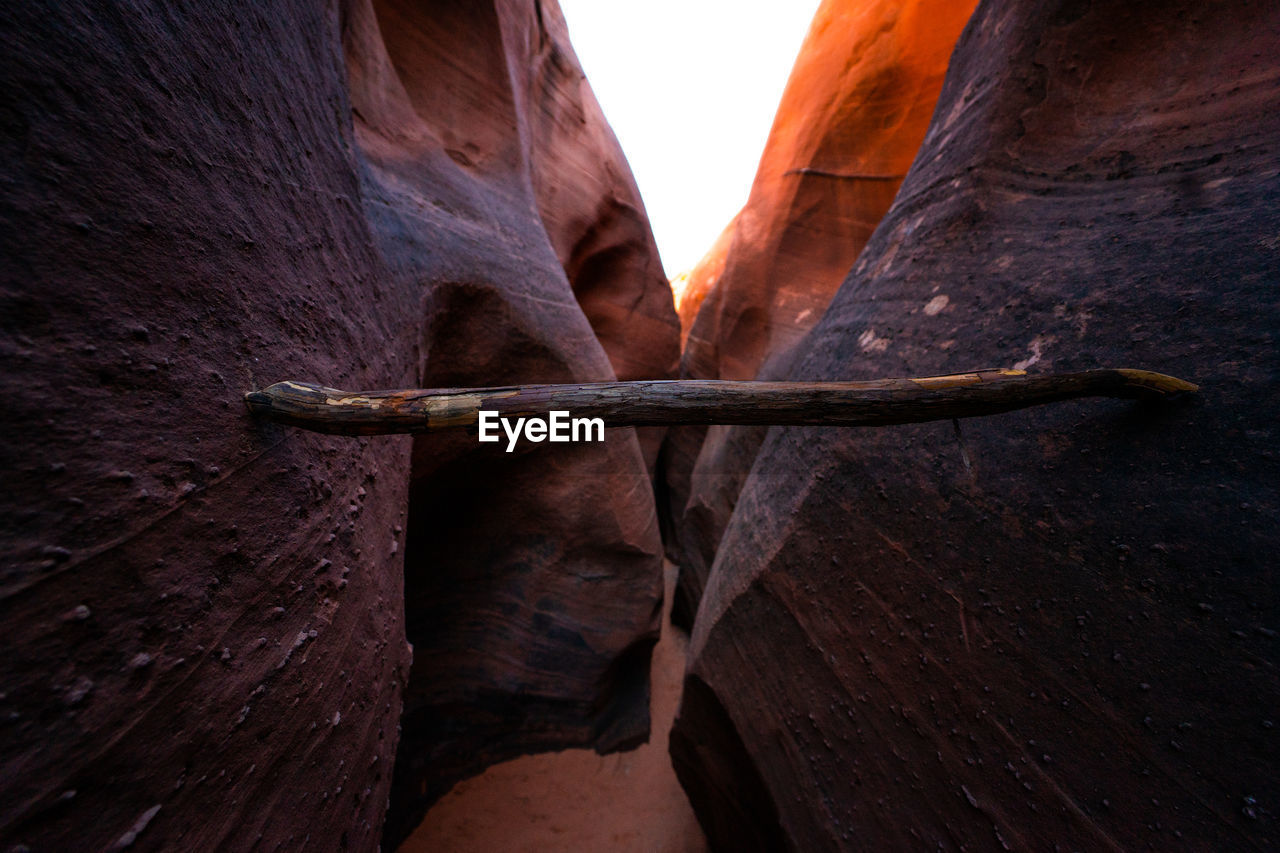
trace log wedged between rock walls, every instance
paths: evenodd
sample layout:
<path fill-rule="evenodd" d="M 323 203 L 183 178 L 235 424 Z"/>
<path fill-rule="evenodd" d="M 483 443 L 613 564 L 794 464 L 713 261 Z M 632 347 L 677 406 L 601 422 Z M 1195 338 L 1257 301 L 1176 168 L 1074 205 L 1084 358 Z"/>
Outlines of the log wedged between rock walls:
<path fill-rule="evenodd" d="M 554 2 L 317 5 L 274 0 L 233 12 L 149 3 L 108 10 L 77 2 L 13 4 L 0 13 L 3 166 L 0 340 L 5 364 L 0 522 L 8 549 L 0 580 L 0 610 L 9 640 L 1 665 L 0 840 L 34 849 L 373 849 L 407 831 L 432 795 L 512 752 L 588 744 L 607 751 L 643 739 L 647 730 L 646 666 L 661 590 L 660 549 L 645 463 L 634 435 L 624 429 L 601 446 L 511 455 L 446 442 L 322 437 L 251 420 L 241 395 L 290 375 L 357 386 L 666 377 L 679 331 L 631 178 L 569 51 Z M 570 189 L 547 150 L 553 144 L 588 169 Z M 630 345 L 621 338 L 628 304 L 647 333 Z M 583 267 L 594 269 L 589 299 L 574 298 Z M 397 741 L 427 762 L 396 761 Z M 396 818 L 383 834 L 389 794 Z"/>
<path fill-rule="evenodd" d="M 674 764 L 715 849 L 749 849 L 758 837 L 780 837 L 793 850 L 920 847 L 1126 849 L 1148 846 L 1269 849 L 1276 846 L 1277 678 L 1275 553 L 1280 550 L 1277 456 L 1280 193 L 1279 13 L 1274 5 L 1231 2 L 1208 13 L 1199 3 L 984 3 L 960 38 L 924 145 L 895 202 L 782 379 L 836 380 L 984 363 L 1058 371 L 1124 360 L 1203 382 L 1196 402 L 1169 410 L 1064 406 L 959 423 L 859 431 L 813 428 L 769 429 L 715 554 L 693 631 L 685 698 L 670 741 Z"/>
<path fill-rule="evenodd" d="M 782 360 L 819 318 L 893 199 L 918 150 L 933 111 L 953 45 L 976 1 L 922 0 L 825 0 L 817 11 L 784 92 L 747 203 L 685 281 L 679 309 L 687 333 L 680 375 L 698 379 L 768 379 L 781 373 L 761 372 L 769 359 Z M 747 470 L 765 431 L 691 427 L 669 432 L 662 468 L 667 492 L 660 496 L 668 554 L 682 569 L 673 609 L 677 623 L 689 628 L 716 548 Z"/>

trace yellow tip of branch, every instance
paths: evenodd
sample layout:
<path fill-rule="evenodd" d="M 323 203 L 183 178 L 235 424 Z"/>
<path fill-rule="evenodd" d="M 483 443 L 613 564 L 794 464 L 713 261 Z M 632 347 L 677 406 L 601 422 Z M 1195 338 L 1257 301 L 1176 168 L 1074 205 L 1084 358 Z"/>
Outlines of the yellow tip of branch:
<path fill-rule="evenodd" d="M 1181 379 L 1167 375 L 1151 371 L 1132 369 L 1116 369 L 1129 384 L 1164 394 L 1187 393 L 1199 391 L 1199 386 Z"/>

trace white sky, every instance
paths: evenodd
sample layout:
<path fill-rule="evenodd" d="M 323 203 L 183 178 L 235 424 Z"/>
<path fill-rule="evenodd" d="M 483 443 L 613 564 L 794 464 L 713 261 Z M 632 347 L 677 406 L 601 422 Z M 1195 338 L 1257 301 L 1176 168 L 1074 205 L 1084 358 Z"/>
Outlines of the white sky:
<path fill-rule="evenodd" d="M 781 94 L 819 0 L 560 0 L 575 51 L 636 177 L 669 278 L 693 266 L 746 201 Z"/>

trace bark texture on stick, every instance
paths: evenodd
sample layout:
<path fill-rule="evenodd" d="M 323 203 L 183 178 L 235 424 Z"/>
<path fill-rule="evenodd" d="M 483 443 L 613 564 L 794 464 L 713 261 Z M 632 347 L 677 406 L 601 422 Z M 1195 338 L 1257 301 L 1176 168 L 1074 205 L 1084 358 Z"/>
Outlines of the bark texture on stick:
<path fill-rule="evenodd" d="M 1086 397 L 1154 399 L 1198 389 L 1194 384 L 1155 372 L 1127 369 L 1102 369 L 1031 377 L 1020 371 L 996 369 L 933 377 L 841 382 L 778 382 L 699 380 L 611 382 L 470 389 L 406 390 L 351 392 L 287 380 L 246 395 L 247 404 L 256 414 L 277 422 L 331 434 L 360 435 L 416 433 L 476 425 L 481 410 L 497 411 L 503 417 L 545 416 L 552 411 L 567 411 L 577 417 L 603 417 L 607 427 L 702 424 L 880 426 L 989 415 L 1053 402 Z"/>

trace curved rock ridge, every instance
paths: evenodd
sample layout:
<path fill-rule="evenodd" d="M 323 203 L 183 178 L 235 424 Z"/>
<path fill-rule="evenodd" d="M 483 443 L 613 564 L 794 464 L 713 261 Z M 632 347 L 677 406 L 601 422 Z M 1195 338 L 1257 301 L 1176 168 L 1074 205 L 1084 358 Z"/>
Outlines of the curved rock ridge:
<path fill-rule="evenodd" d="M 672 335 L 673 307 L 670 290 L 640 195 L 624 155 L 591 90 L 571 46 L 563 15 L 555 1 L 536 5 L 539 25 L 531 62 L 515 68 L 528 74 L 531 176 L 541 220 L 582 309 L 610 359 L 616 377 L 623 381 L 675 375 L 680 354 L 679 341 Z"/>
<path fill-rule="evenodd" d="M 686 279 L 679 310 L 687 333 L 681 375 L 692 378 L 757 379 L 767 359 L 782 359 L 816 322 L 891 203 L 923 139 L 939 93 L 951 50 L 977 0 L 826 0 L 819 7 L 785 89 L 746 205 Z M 715 550 L 751 460 L 764 431 L 687 428 L 669 432 L 665 473 L 669 483 L 669 554 L 682 568 L 675 610 L 677 621 L 688 627 Z"/>
<path fill-rule="evenodd" d="M 835 379 L 950 372 L 980 364 L 1067 371 L 1107 364 L 1139 365 L 1202 382 L 1201 394 L 1179 407 L 1067 405 L 967 422 L 866 431 L 781 427 L 768 431 L 721 541 L 696 617 L 684 702 L 671 739 L 673 761 L 715 849 L 751 849 L 770 836 L 793 850 L 954 848 L 997 849 L 1273 848 L 1277 843 L 1276 631 L 1280 621 L 1272 555 L 1280 551 L 1277 446 L 1280 212 L 1280 11 L 1272 4 L 1127 3 L 982 2 L 958 43 L 930 130 L 897 198 L 821 320 L 780 373 L 794 378 Z"/>
<path fill-rule="evenodd" d="M 0 518 L 7 553 L 0 572 L 0 610 L 8 639 L 0 674 L 0 846 L 41 849 L 375 849 L 404 835 L 434 795 L 511 753 L 583 745 L 610 751 L 647 735 L 647 664 L 662 587 L 661 551 L 647 468 L 634 432 L 613 430 L 604 445 L 554 446 L 508 455 L 468 440 L 334 439 L 252 422 L 241 395 L 286 377 L 353 387 L 492 384 L 669 376 L 679 328 L 632 178 L 571 53 L 555 2 L 318 4 L 272 0 L 233 11 L 174 4 L 24 3 L 0 11 L 4 195 L 0 196 L 0 351 L 4 354 Z"/>
<path fill-rule="evenodd" d="M 420 362 L 424 387 L 458 387 L 609 378 L 611 351 L 628 375 L 666 375 L 675 354 L 679 328 L 658 261 L 633 181 L 575 62 L 555 3 L 441 3 L 426 7 L 404 0 L 349 9 L 345 40 L 358 144 L 367 161 L 366 205 L 384 254 L 400 278 L 425 285 Z M 385 842 L 393 845 L 410 832 L 430 804 L 455 782 L 509 756 L 572 745 L 614 751 L 647 737 L 647 674 L 661 597 L 660 543 L 645 462 L 631 430 L 615 430 L 604 445 L 534 446 L 512 456 L 465 435 L 424 437 L 414 442 L 405 569 L 407 632 L 415 651 Z M 565 262 L 588 309 L 585 317 L 566 278 Z M 628 317 L 641 334 L 629 339 Z M 596 318 L 605 347 L 588 321 Z"/>
<path fill-rule="evenodd" d="M 620 381 L 677 376 L 681 340 L 674 333 L 673 298 L 639 191 L 620 146 L 606 120 L 573 51 L 563 14 L 556 2 L 535 3 L 537 45 L 530 50 L 531 60 L 513 64 L 517 71 L 527 73 L 530 172 L 540 218 L 578 302 Z M 659 428 L 636 429 L 648 469 L 652 471 L 666 430 Z"/>

